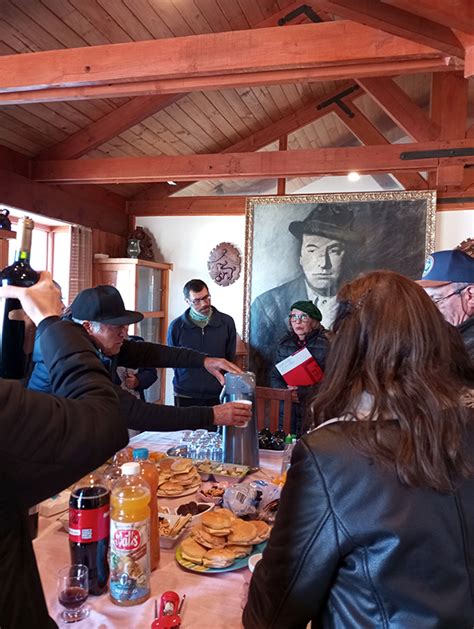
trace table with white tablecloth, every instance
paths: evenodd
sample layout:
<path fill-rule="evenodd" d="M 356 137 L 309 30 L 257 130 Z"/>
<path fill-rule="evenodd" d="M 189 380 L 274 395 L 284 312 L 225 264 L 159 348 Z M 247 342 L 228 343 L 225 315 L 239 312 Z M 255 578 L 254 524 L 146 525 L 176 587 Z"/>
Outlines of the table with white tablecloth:
<path fill-rule="evenodd" d="M 222 573 L 207 574 L 191 572 L 180 567 L 175 560 L 175 549 L 161 549 L 160 567 L 151 574 L 151 598 L 141 605 L 130 607 L 120 607 L 113 604 L 107 593 L 99 597 L 89 597 L 90 615 L 87 619 L 74 625 L 79 629 L 138 629 L 151 627 L 154 616 L 154 602 L 164 591 L 173 590 L 181 595 L 186 594 L 182 615 L 182 627 L 192 629 L 208 628 L 219 629 L 235 629 L 241 627 L 241 616 L 250 577 L 248 568 Z M 68 540 L 68 535 L 56 518 L 40 518 L 40 533 L 34 544 L 42 581 L 50 614 L 58 623 L 58 616 L 61 610 L 57 600 L 57 571 L 70 562 Z M 144 432 L 133 438 L 130 445 L 147 447 L 152 451 L 164 452 L 181 441 L 181 432 L 164 433 L 154 432 Z M 260 471 L 247 476 L 245 480 L 260 478 L 270 479 L 280 472 L 282 452 L 260 451 Z M 181 503 L 197 499 L 192 495 L 185 498 L 159 499 L 159 502 L 173 509 Z"/>

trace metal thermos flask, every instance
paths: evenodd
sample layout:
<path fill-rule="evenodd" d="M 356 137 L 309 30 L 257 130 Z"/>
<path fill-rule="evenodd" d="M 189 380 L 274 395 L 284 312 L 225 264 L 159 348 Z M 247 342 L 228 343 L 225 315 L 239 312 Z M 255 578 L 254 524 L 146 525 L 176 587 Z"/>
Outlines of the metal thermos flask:
<path fill-rule="evenodd" d="M 258 433 L 255 404 L 255 389 L 256 383 L 255 374 L 251 372 L 246 372 L 239 374 L 227 372 L 225 376 L 225 383 L 220 397 L 221 403 L 243 400 L 252 400 L 252 416 L 248 424 L 244 429 L 233 426 L 222 426 L 223 462 L 245 465 L 255 469 L 259 469 Z"/>

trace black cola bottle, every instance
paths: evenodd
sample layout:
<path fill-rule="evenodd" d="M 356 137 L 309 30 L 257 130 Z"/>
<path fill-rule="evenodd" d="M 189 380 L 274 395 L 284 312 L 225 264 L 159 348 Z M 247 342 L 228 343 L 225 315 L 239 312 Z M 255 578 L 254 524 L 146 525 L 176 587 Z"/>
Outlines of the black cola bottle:
<path fill-rule="evenodd" d="M 26 376 L 28 364 L 28 355 L 32 349 L 25 347 L 25 326 L 30 321 L 25 318 L 20 302 L 15 299 L 0 300 L 0 377 L 11 379 L 20 379 Z M 17 228 L 16 251 L 14 262 L 2 270 L 1 275 L 2 285 L 30 286 L 36 283 L 40 275 L 30 267 L 30 257 L 32 234 L 34 223 L 32 219 L 26 217 L 18 221 Z"/>
<path fill-rule="evenodd" d="M 89 572 L 89 591 L 91 595 L 100 595 L 106 591 L 109 573 L 108 558 L 108 553 L 110 522 L 110 494 L 102 477 L 97 474 L 91 474 L 78 482 L 71 492 L 69 507 L 69 539 L 71 563 L 87 565 Z"/>

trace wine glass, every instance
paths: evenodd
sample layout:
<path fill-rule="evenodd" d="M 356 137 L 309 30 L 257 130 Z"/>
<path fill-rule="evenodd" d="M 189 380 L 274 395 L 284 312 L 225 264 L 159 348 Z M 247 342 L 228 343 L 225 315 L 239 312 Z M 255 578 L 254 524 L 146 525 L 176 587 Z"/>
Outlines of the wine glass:
<path fill-rule="evenodd" d="M 89 615 L 89 608 L 85 605 L 89 594 L 88 571 L 88 567 L 82 564 L 72 564 L 61 569 L 58 573 L 58 598 L 59 602 L 65 609 L 61 612 L 60 617 L 65 623 L 71 623 L 79 621 L 85 618 Z"/>

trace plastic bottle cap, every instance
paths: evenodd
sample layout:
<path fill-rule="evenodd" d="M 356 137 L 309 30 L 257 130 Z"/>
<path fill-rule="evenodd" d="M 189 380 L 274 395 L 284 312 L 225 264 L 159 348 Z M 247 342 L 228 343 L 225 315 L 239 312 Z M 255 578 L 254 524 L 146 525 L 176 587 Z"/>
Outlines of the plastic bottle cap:
<path fill-rule="evenodd" d="M 135 448 L 133 451 L 133 457 L 134 461 L 143 460 L 145 460 L 149 458 L 149 452 L 148 448 Z"/>
<path fill-rule="evenodd" d="M 137 462 L 128 462 L 123 464 L 122 463 L 121 469 L 124 476 L 132 475 L 136 475 L 140 474 L 140 464 Z"/>

